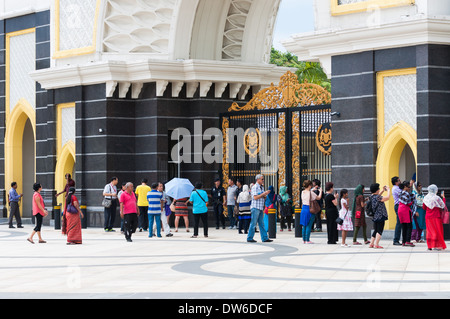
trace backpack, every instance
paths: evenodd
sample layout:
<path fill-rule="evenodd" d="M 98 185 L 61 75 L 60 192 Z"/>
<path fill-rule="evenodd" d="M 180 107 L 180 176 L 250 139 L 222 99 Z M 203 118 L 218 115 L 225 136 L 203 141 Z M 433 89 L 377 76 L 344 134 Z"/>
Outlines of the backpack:
<path fill-rule="evenodd" d="M 367 216 L 372 217 L 375 215 L 375 210 L 373 209 L 372 200 L 372 196 L 370 196 L 369 200 L 365 208 L 365 213 L 366 211 Z"/>

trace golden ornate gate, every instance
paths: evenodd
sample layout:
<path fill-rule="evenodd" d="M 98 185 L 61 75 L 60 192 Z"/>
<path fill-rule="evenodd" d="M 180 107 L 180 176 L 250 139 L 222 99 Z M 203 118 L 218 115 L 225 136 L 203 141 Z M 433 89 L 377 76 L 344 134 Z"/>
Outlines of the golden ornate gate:
<path fill-rule="evenodd" d="M 299 83 L 296 75 L 290 71 L 281 77 L 279 86 L 272 85 L 256 94 L 248 104 L 241 106 L 234 102 L 227 113 L 221 114 L 222 129 L 224 138 L 223 150 L 222 178 L 225 189 L 228 185 L 228 178 L 233 177 L 243 179 L 246 184 L 254 183 L 254 177 L 261 172 L 266 178 L 266 188 L 270 185 L 274 186 L 277 192 L 281 186 L 287 186 L 296 206 L 300 205 L 301 185 L 305 179 L 319 179 L 323 183 L 331 180 L 331 118 L 330 114 L 331 94 L 321 86 L 309 83 Z M 264 164 L 264 159 L 269 153 L 273 157 L 277 153 L 277 163 Z M 246 152 L 239 163 L 237 159 L 239 143 Z M 239 129 L 243 132 L 243 138 L 228 133 Z M 270 149 L 271 145 L 277 145 L 277 149 Z M 268 149 L 263 154 L 264 147 Z"/>

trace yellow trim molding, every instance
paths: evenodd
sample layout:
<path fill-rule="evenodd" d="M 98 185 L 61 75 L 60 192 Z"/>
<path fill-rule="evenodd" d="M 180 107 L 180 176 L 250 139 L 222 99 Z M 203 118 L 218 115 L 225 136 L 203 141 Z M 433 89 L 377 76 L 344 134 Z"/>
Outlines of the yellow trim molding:
<path fill-rule="evenodd" d="M 376 8 L 387 8 L 401 6 L 411 5 L 415 4 L 415 0 L 374 0 L 362 1 L 355 3 L 338 5 L 338 0 L 331 0 L 331 15 L 335 16 L 360 12 L 364 12 Z"/>
<path fill-rule="evenodd" d="M 65 176 L 68 172 L 73 177 L 73 171 L 75 164 L 75 156 L 76 152 L 75 148 L 75 144 L 73 141 L 69 141 L 62 147 L 60 155 L 58 155 L 57 160 L 55 171 L 55 188 L 57 192 L 61 192 L 64 188 L 66 184 Z M 63 203 L 65 194 L 61 194 L 57 199 L 57 203 Z"/>
<path fill-rule="evenodd" d="M 9 117 L 8 124 L 6 125 L 5 140 L 5 188 L 8 189 L 9 185 L 14 181 L 18 183 L 18 193 L 23 193 L 23 157 L 22 153 L 23 147 L 23 134 L 27 120 L 30 120 L 33 129 L 34 139 L 36 141 L 36 121 L 35 112 L 31 105 L 22 97 L 16 105 Z M 36 168 L 36 164 L 34 160 L 34 164 Z M 21 209 L 21 213 L 23 213 L 23 209 Z"/>
<path fill-rule="evenodd" d="M 63 145 L 62 144 L 62 109 L 67 108 L 75 108 L 75 102 L 59 104 L 57 104 L 57 125 L 56 129 L 57 129 L 56 133 L 57 141 L 57 157 L 58 159 L 60 155 L 63 147 L 65 146 Z"/>
<path fill-rule="evenodd" d="M 384 81 L 386 77 L 398 76 L 405 75 L 416 74 L 417 72 L 416 68 L 409 68 L 405 69 L 399 69 L 380 72 L 377 73 L 377 125 L 378 147 L 380 147 L 383 143 L 385 136 L 385 119 L 384 104 L 385 100 L 384 89 Z"/>
<path fill-rule="evenodd" d="M 70 49 L 71 50 L 60 50 L 60 0 L 55 0 L 55 51 L 52 57 L 54 59 L 59 59 L 90 54 L 95 53 L 96 49 L 97 38 L 98 22 L 99 13 L 102 0 L 97 0 L 95 13 L 94 18 L 94 25 L 92 37 L 92 45 L 87 47 Z"/>
<path fill-rule="evenodd" d="M 75 164 L 76 158 L 76 150 L 75 141 L 70 140 L 62 146 L 62 109 L 69 108 L 75 108 L 75 101 L 70 103 L 57 104 L 57 125 L 56 129 L 57 155 L 57 159 L 55 171 L 55 188 L 57 192 L 61 192 L 64 188 L 66 184 L 65 177 L 66 174 L 69 173 L 73 176 L 73 169 Z M 57 199 L 59 204 L 64 201 L 64 195 L 60 195 Z"/>
<path fill-rule="evenodd" d="M 5 43 L 5 49 L 6 47 L 5 56 L 5 80 L 6 78 L 5 85 L 5 117 L 6 127 L 8 124 L 10 113 L 11 106 L 10 105 L 11 101 L 10 100 L 10 63 L 11 59 L 10 54 L 10 41 L 11 37 L 23 35 L 31 33 L 35 33 L 35 28 L 29 28 L 31 29 L 26 29 L 14 32 L 8 33 L 6 34 Z"/>
<path fill-rule="evenodd" d="M 399 176 L 399 166 L 401 155 L 407 143 L 412 151 L 417 164 L 417 132 L 409 125 L 406 122 L 402 121 L 394 125 L 392 129 L 386 134 L 382 145 L 378 152 L 378 155 L 376 169 L 376 179 L 379 184 L 380 182 L 380 187 L 388 186 L 392 189 L 391 177 Z M 395 228 L 396 222 L 396 217 L 394 209 L 394 201 L 391 196 L 391 200 L 386 204 L 389 214 L 389 218 L 386 225 L 389 230 Z"/>

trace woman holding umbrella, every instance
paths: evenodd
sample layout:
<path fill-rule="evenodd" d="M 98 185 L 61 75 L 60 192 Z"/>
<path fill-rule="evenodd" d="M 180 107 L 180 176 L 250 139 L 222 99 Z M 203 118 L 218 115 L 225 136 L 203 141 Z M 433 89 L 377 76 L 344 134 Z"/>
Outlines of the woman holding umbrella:
<path fill-rule="evenodd" d="M 180 217 L 183 217 L 185 224 L 187 233 L 189 232 L 189 228 L 188 209 L 186 203 L 189 199 L 194 187 L 190 181 L 186 179 L 179 178 L 175 178 L 168 182 L 165 186 L 167 195 L 174 198 L 172 205 L 176 206 L 175 207 L 175 232 L 178 232 L 178 229 Z"/>

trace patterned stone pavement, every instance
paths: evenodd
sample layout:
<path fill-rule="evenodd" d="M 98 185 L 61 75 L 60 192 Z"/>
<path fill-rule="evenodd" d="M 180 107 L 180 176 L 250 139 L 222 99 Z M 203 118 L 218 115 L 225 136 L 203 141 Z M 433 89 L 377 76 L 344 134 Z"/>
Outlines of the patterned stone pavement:
<path fill-rule="evenodd" d="M 169 299 L 252 298 L 256 299 L 325 298 L 450 298 L 450 252 L 427 251 L 426 244 L 418 244 L 412 248 L 393 246 L 388 231 L 381 243 L 386 249 L 374 250 L 365 245 L 345 247 L 326 244 L 326 233 L 313 233 L 311 237 L 314 244 L 306 245 L 291 232 L 277 232 L 277 238 L 271 243 L 261 243 L 258 233 L 255 237 L 259 243 L 246 243 L 246 235 L 240 235 L 235 230 L 210 229 L 208 238 L 190 238 L 192 231 L 188 233 L 183 229 L 170 238 L 148 238 L 148 233 L 135 233 L 132 243 L 127 243 L 120 232 L 104 233 L 102 229 L 89 228 L 83 231 L 83 245 L 67 246 L 65 237 L 50 227 L 43 227 L 43 236 L 47 243 L 32 245 L 25 240 L 33 228 L 27 224 L 25 229 L 9 229 L 4 224 L 0 228 L 0 298 L 72 298 L 133 299 L 154 298 Z"/>

